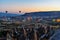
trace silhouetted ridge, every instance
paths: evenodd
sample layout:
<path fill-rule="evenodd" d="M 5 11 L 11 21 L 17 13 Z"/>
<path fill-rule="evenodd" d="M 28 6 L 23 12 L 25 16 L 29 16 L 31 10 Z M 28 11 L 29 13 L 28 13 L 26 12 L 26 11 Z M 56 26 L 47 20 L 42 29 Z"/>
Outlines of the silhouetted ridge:
<path fill-rule="evenodd" d="M 59 16 L 60 15 L 60 11 L 50 11 L 46 12 L 36 12 L 26 13 L 23 15 L 21 16 Z"/>

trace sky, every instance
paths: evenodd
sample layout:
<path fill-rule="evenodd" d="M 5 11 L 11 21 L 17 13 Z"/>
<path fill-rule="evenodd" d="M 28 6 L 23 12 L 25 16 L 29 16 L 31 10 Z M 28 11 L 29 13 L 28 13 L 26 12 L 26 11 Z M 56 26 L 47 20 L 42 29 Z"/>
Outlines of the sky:
<path fill-rule="evenodd" d="M 8 11 L 12 13 L 15 12 L 13 13 L 18 13 L 20 11 L 25 12 L 29 12 L 42 11 L 60 11 L 60 0 L 0 0 L 0 13 L 2 10 L 2 12 L 7 10 Z"/>

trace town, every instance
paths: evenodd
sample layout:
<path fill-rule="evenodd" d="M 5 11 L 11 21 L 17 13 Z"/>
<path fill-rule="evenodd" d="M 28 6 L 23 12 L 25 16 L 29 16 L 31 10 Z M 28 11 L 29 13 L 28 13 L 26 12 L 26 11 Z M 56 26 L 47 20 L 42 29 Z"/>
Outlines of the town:
<path fill-rule="evenodd" d="M 13 16 L 7 17 L 6 16 L 0 17 L 0 40 L 52 40 L 52 38 L 51 37 L 55 34 L 56 30 L 60 29 L 60 22 L 59 24 L 60 21 L 59 16 L 53 14 L 53 12 L 32 12 L 33 13 L 26 13 L 22 15 L 17 16 Z M 53 15 L 54 16 L 50 15 L 47 15 L 50 13 L 51 14 L 52 13 Z M 48 13 L 46 15 L 43 13 Z M 6 13 L 7 13 L 7 12 L 6 11 Z M 56 13 L 56 12 L 55 11 L 55 13 Z"/>

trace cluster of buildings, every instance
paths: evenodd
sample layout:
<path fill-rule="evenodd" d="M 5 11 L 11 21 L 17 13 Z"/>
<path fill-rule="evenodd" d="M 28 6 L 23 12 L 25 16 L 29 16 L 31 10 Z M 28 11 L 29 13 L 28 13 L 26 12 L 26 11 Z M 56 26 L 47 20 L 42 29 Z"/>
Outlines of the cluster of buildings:
<path fill-rule="evenodd" d="M 54 16 L 45 16 L 41 14 L 40 16 L 40 12 L 37 12 L 38 13 L 38 15 L 37 14 L 33 14 L 33 13 L 32 14 L 24 14 L 24 15 L 20 15 L 20 16 L 14 16 L 14 17 L 12 17 L 10 16 L 10 17 L 6 17 L 6 16 L 0 17 L 0 27 L 5 26 L 7 30 L 6 31 L 4 30 L 5 32 L 9 31 L 7 36 L 10 36 L 9 32 L 12 32 L 13 31 L 13 29 L 15 30 L 14 32 L 16 31 L 15 28 L 17 28 L 20 31 L 20 28 L 23 29 L 23 32 L 25 32 L 26 29 L 28 29 L 31 30 L 33 28 L 34 30 L 32 30 L 36 32 L 37 29 L 41 28 L 41 30 L 38 30 L 41 31 L 41 33 L 44 33 L 44 34 L 47 33 L 49 31 L 49 33 L 48 33 L 49 35 L 55 33 L 53 31 L 55 30 L 55 27 L 59 27 L 59 26 L 56 26 L 52 24 L 55 24 L 56 22 L 60 22 L 60 19 L 59 18 L 55 18 L 55 17 L 58 17 L 56 16 L 54 17 Z M 7 28 L 10 28 L 11 30 L 9 30 Z M 38 40 L 39 38 L 35 39 Z M 7 37 L 7 39 L 9 38 Z M 27 38 L 26 40 L 28 40 Z M 49 28 L 48 28 L 49 25 Z M 10 33 L 13 34 L 13 33 Z M 37 33 L 35 34 L 36 35 Z M 47 34 L 45 35 L 46 36 Z M 37 36 L 38 37 L 39 35 Z M 23 37 L 22 38 L 23 39 Z M 7 11 L 6 11 L 7 12 Z M 19 12 L 20 12 L 20 11 Z M 43 12 L 44 13 L 44 12 Z M 48 12 L 47 12 L 48 13 Z M 42 16 L 41 16 L 42 15 Z M 7 27 L 6 26 L 7 26 Z M 46 28 L 47 28 L 47 29 Z M 24 30 L 25 29 L 25 30 Z M 54 30 L 53 29 L 54 29 Z M 44 30 L 44 31 L 43 30 Z M 17 31 L 18 32 L 18 31 Z M 43 32 L 42 32 L 43 31 Z M 23 34 L 24 34 L 24 33 Z M 25 33 L 26 34 L 26 33 Z M 44 35 L 43 36 L 44 36 Z M 35 36 L 36 37 L 36 36 Z"/>

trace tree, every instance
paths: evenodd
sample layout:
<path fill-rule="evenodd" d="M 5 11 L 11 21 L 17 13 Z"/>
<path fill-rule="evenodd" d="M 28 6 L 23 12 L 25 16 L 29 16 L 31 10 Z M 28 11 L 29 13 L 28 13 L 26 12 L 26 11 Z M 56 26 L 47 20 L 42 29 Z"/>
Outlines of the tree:
<path fill-rule="evenodd" d="M 8 13 L 8 11 L 4 11 L 7 13 Z"/>
<path fill-rule="evenodd" d="M 21 13 L 21 11 L 18 12 Z"/>

